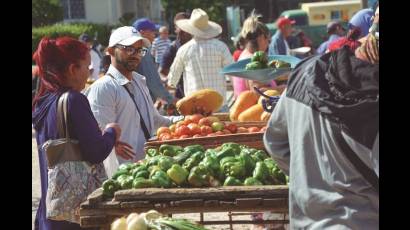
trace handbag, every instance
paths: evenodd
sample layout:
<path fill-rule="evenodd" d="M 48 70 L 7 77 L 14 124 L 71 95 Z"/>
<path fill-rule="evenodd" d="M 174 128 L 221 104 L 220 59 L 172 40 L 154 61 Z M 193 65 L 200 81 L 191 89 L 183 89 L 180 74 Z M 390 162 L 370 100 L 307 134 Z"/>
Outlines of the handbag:
<path fill-rule="evenodd" d="M 81 222 L 79 212 L 80 208 L 80 204 L 86 200 L 88 195 L 101 186 L 103 181 L 107 179 L 106 173 L 102 163 L 92 164 L 83 160 L 78 140 L 71 139 L 68 131 L 67 106 L 68 92 L 64 92 L 58 100 L 57 111 L 57 126 L 60 139 L 53 140 L 49 140 L 43 144 L 42 148 L 47 155 L 48 173 L 48 186 L 46 198 L 46 218 L 59 221 L 67 221 L 77 223 Z"/>

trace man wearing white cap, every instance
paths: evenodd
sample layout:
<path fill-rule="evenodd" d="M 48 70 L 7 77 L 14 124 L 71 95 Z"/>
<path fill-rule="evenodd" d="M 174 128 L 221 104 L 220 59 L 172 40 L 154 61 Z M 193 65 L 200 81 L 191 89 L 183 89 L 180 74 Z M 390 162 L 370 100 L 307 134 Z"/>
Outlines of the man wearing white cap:
<path fill-rule="evenodd" d="M 91 87 L 87 95 L 93 112 L 100 127 L 105 127 L 105 124 L 110 123 L 114 121 L 118 123 L 122 129 L 121 141 L 128 143 L 132 146 L 119 149 L 115 148 L 117 155 L 111 153 L 104 163 L 108 176 L 111 176 L 117 169 L 119 164 L 127 162 L 133 162 L 144 158 L 143 144 L 154 134 L 156 129 L 161 126 L 168 126 L 182 117 L 165 117 L 160 115 L 154 106 L 146 84 L 145 77 L 135 72 L 134 71 L 147 51 L 146 47 L 150 47 L 150 42 L 141 36 L 135 28 L 128 26 L 117 28 L 111 35 L 109 41 L 108 53 L 111 55 L 111 64 L 105 76 L 101 77 Z"/>
<path fill-rule="evenodd" d="M 220 74 L 220 70 L 227 65 L 233 63 L 233 58 L 226 44 L 215 38 L 222 32 L 222 27 L 214 22 L 210 21 L 206 12 L 201 9 L 193 9 L 190 19 L 183 19 L 176 21 L 176 25 L 182 30 L 193 35 L 193 39 L 181 46 L 177 52 L 176 56 L 170 70 L 168 77 L 168 84 L 175 88 L 183 72 L 184 94 L 187 95 L 202 89 L 209 88 L 218 91 L 224 98 L 224 105 L 221 110 L 221 112 L 227 111 L 226 100 L 226 84 L 225 77 Z"/>

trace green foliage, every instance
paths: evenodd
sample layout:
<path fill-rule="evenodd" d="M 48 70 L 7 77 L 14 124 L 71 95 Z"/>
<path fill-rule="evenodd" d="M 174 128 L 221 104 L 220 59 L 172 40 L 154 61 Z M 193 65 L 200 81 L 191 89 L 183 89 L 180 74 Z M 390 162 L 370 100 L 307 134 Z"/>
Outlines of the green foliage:
<path fill-rule="evenodd" d="M 108 45 L 109 38 L 111 31 L 116 26 L 112 26 L 101 24 L 85 23 L 81 23 L 65 24 L 60 23 L 52 25 L 40 27 L 32 28 L 32 55 L 37 48 L 39 42 L 44 36 L 53 37 L 67 36 L 72 37 L 77 39 L 82 33 L 86 33 L 93 37 L 97 33 L 97 41 L 104 46 Z"/>
<path fill-rule="evenodd" d="M 40 26 L 49 25 L 63 20 L 63 9 L 61 5 L 59 0 L 32 0 L 32 26 Z"/>
<path fill-rule="evenodd" d="M 161 0 L 162 4 L 166 10 L 167 14 L 171 14 L 165 17 L 174 19 L 173 18 L 177 12 L 183 12 L 188 11 L 192 12 L 192 10 L 196 8 L 200 8 L 204 10 L 208 15 L 210 20 L 215 22 L 221 24 L 225 21 L 226 7 L 230 2 L 229 1 L 211 0 L 207 1 L 199 0 Z"/>

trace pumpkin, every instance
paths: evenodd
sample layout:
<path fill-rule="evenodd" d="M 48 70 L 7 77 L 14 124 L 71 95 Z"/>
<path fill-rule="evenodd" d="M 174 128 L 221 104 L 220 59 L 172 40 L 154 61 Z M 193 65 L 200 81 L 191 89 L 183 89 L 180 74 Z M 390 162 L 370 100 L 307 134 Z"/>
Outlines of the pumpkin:
<path fill-rule="evenodd" d="M 242 122 L 251 121 L 260 121 L 262 113 L 264 112 L 263 106 L 259 104 L 255 104 L 241 113 L 240 114 L 238 117 L 238 121 Z"/>
<path fill-rule="evenodd" d="M 204 115 L 208 115 L 219 110 L 223 104 L 223 98 L 221 94 L 214 90 L 210 89 L 203 89 L 186 96 L 178 101 L 177 100 L 176 107 L 181 115 L 191 115 L 196 113 L 200 113 Z"/>
<path fill-rule="evenodd" d="M 237 121 L 238 119 L 239 114 L 240 114 L 247 109 L 256 104 L 258 99 L 258 95 L 257 93 L 253 91 L 248 90 L 243 92 L 237 97 L 237 98 L 235 102 L 232 107 L 231 107 L 229 116 L 231 121 Z"/>

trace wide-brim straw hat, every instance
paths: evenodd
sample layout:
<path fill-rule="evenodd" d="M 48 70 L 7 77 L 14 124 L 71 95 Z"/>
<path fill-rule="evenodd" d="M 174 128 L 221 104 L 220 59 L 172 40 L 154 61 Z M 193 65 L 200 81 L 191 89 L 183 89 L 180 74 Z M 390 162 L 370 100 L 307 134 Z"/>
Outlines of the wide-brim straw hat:
<path fill-rule="evenodd" d="M 210 21 L 208 16 L 206 12 L 201 9 L 198 8 L 193 10 L 189 19 L 181 19 L 177 21 L 176 20 L 176 25 L 181 29 L 186 32 L 194 36 L 207 39 L 216 37 L 217 36 L 222 33 L 222 27 L 218 24 L 212 21 Z"/>

